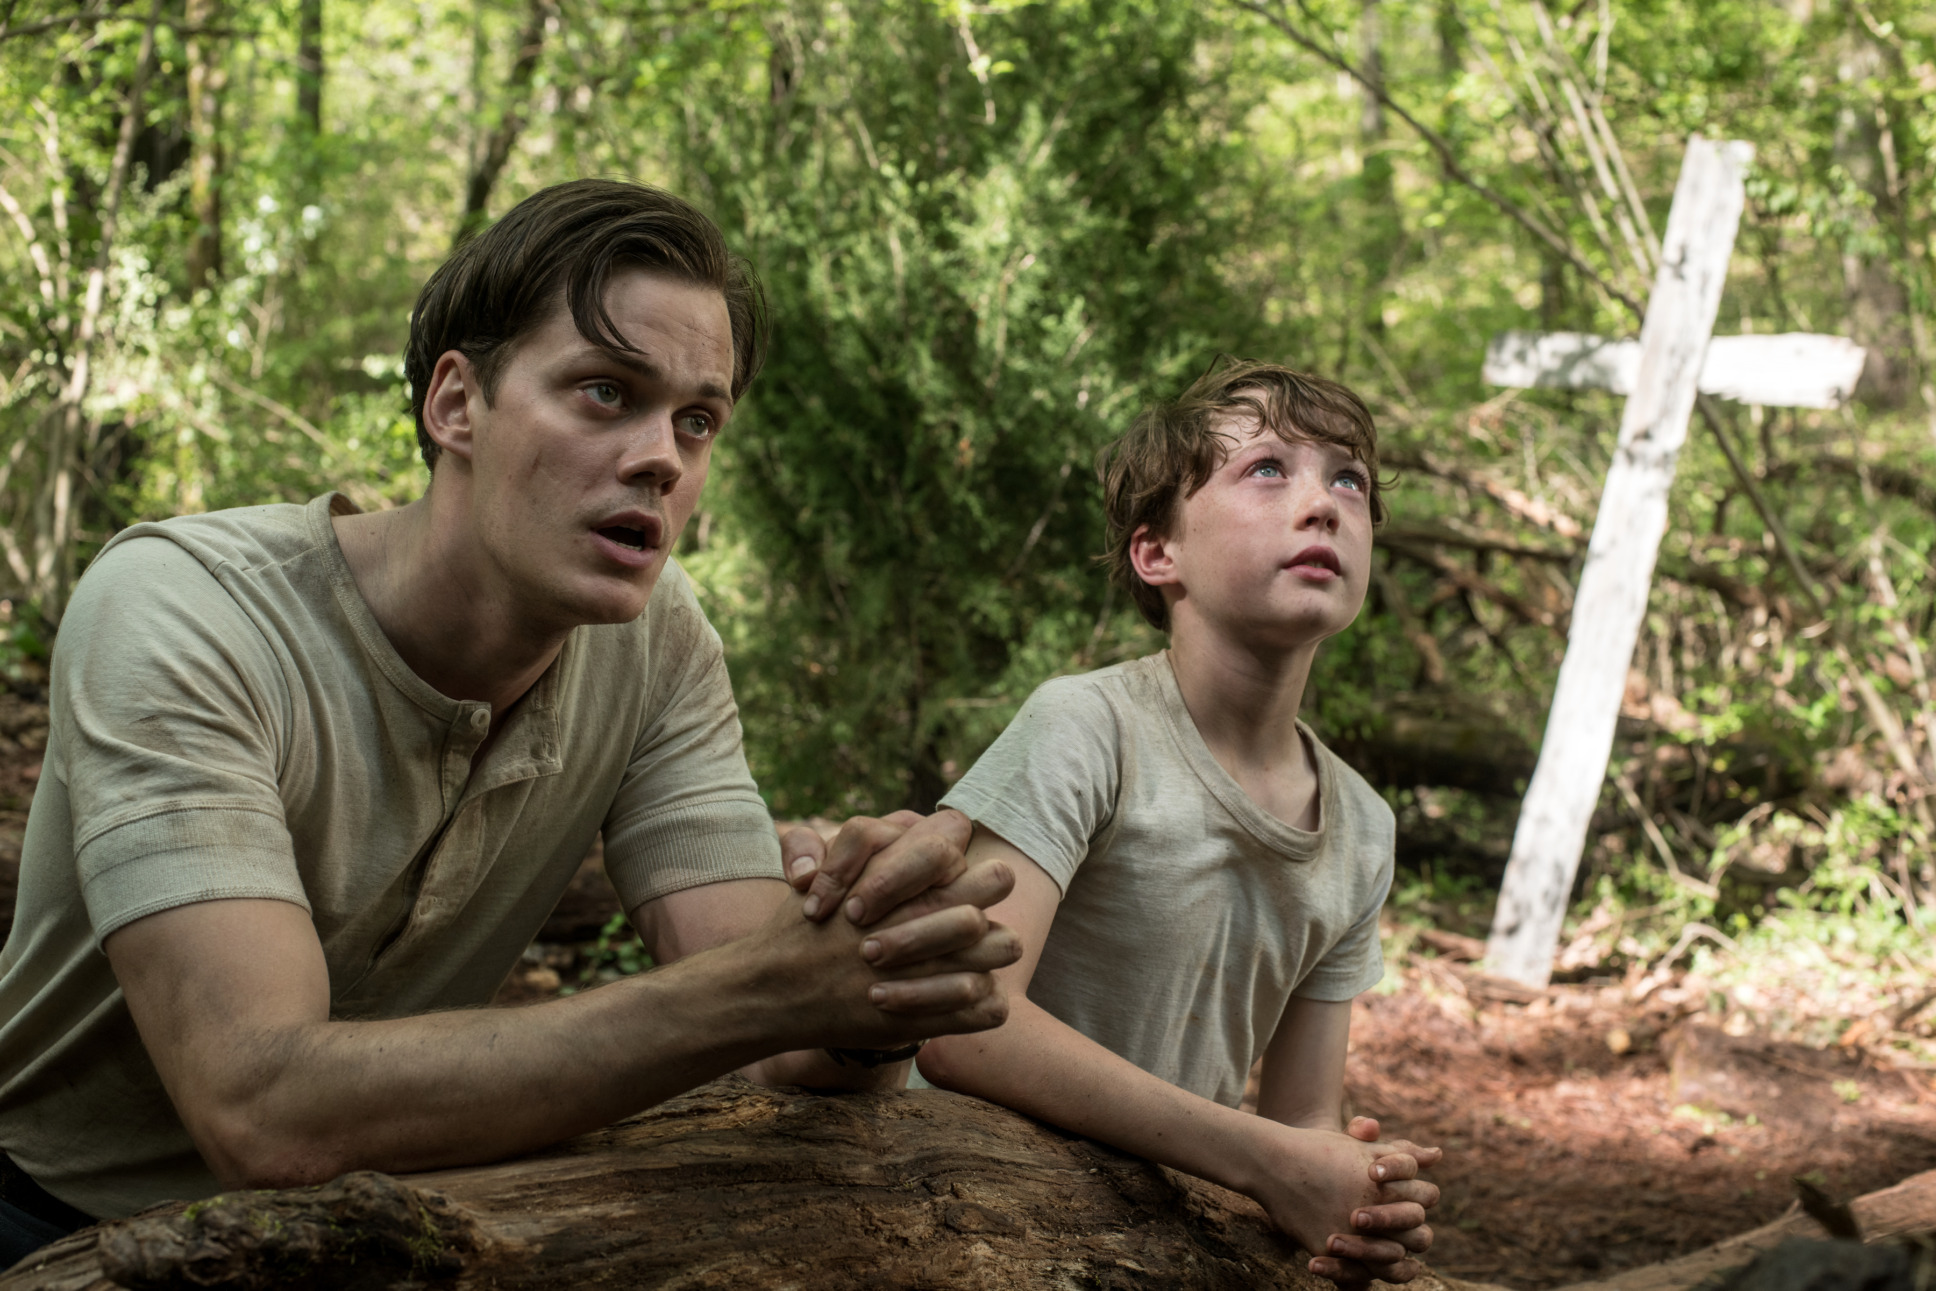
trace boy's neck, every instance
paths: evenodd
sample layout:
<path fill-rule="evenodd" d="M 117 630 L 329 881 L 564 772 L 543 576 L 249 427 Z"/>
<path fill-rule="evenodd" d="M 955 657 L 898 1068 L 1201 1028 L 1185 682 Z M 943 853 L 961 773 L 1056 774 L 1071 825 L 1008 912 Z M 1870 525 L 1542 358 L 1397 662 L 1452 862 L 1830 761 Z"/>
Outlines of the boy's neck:
<path fill-rule="evenodd" d="M 1174 622 L 1169 657 L 1186 709 L 1210 753 L 1261 808 L 1297 827 L 1312 828 L 1317 824 L 1316 773 L 1295 722 L 1318 643 L 1262 650 L 1244 645 L 1189 617 Z"/>

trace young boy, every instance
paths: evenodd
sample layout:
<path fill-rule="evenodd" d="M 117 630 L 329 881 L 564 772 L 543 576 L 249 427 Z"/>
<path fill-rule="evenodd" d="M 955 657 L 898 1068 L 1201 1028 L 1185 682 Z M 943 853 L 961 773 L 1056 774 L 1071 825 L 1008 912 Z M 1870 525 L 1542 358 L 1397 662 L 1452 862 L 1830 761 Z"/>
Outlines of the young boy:
<path fill-rule="evenodd" d="M 1439 1150 L 1376 1142 L 1377 1123 L 1361 1117 L 1339 1132 L 1351 999 L 1382 977 L 1377 919 L 1392 878 L 1394 821 L 1382 799 L 1296 720 L 1317 647 L 1354 621 L 1367 591 L 1374 523 L 1382 521 L 1372 417 L 1349 389 L 1275 365 L 1225 360 L 1172 403 L 1148 411 L 1102 458 L 1112 567 L 1152 625 L 1171 634 L 1167 652 L 1044 684 L 944 802 L 975 821 L 970 860 L 1004 859 L 1016 873 L 1014 894 L 988 914 L 1021 934 L 1025 955 L 1001 976 L 1012 1006 L 1003 1028 L 930 1042 L 918 1065 L 933 1085 L 979 1096 L 1250 1195 L 1314 1257 L 1310 1271 L 1343 1282 L 1410 1279 L 1432 1235 L 1423 1222 L 1439 1191 L 1415 1175 Z M 1254 1059 L 1265 1059 L 1257 1117 L 1237 1111 Z"/>

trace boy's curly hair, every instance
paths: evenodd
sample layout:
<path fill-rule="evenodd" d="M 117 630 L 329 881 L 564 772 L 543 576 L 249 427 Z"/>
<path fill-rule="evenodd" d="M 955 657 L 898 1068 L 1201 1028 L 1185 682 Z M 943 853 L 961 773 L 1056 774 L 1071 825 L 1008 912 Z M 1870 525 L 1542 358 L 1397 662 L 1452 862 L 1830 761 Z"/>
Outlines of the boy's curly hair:
<path fill-rule="evenodd" d="M 1129 555 L 1132 536 L 1146 526 L 1158 535 L 1168 533 L 1180 501 L 1196 493 L 1224 461 L 1236 439 L 1217 424 L 1233 414 L 1256 417 L 1288 443 L 1305 438 L 1343 446 L 1366 467 L 1371 481 L 1368 499 L 1373 524 L 1381 524 L 1388 516 L 1379 481 L 1375 424 L 1363 400 L 1342 384 L 1275 364 L 1224 355 L 1176 399 L 1153 406 L 1140 414 L 1127 432 L 1100 452 L 1096 467 L 1104 489 L 1109 544 L 1102 558 L 1113 578 L 1129 592 L 1146 620 L 1161 631 L 1169 628 L 1169 608 L 1160 590 L 1143 582 L 1135 572 Z"/>

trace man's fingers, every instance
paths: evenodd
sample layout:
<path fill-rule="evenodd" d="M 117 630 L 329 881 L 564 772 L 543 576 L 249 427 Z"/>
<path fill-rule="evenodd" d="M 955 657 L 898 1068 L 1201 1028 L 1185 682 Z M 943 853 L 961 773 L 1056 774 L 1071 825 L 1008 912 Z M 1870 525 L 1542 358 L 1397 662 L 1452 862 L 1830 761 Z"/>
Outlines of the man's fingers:
<path fill-rule="evenodd" d="M 876 983 L 870 990 L 870 1000 L 879 1010 L 907 1021 L 920 1036 L 928 1036 L 974 1032 L 1000 1025 L 1008 1015 L 1007 997 L 991 973 L 960 972 Z"/>
<path fill-rule="evenodd" d="M 1399 1202 L 1410 1202 L 1427 1209 L 1437 1205 L 1440 1199 L 1440 1191 L 1438 1186 L 1426 1180 L 1414 1179 L 1379 1185 L 1377 1199 L 1378 1205 Z"/>
<path fill-rule="evenodd" d="M 806 826 L 794 826 L 781 836 L 783 871 L 795 891 L 805 891 L 824 862 L 826 851 L 825 844 L 817 832 Z"/>
<path fill-rule="evenodd" d="M 965 815 L 945 809 L 909 828 L 870 861 L 841 906 L 847 918 L 859 927 L 869 927 L 916 894 L 952 883 L 968 869 L 964 852 L 973 830 Z"/>
<path fill-rule="evenodd" d="M 870 932 L 861 945 L 861 955 L 877 968 L 886 969 L 952 954 L 972 947 L 988 933 L 989 923 L 983 911 L 976 906 L 959 904 L 924 916 Z"/>
<path fill-rule="evenodd" d="M 820 921 L 839 908 L 850 887 L 861 875 L 871 857 L 890 846 L 907 832 L 907 827 L 892 820 L 856 817 L 843 824 L 818 864 L 801 911 L 809 920 Z M 895 813 L 900 816 L 912 813 Z"/>
<path fill-rule="evenodd" d="M 1401 1242 L 1400 1233 L 1423 1226 L 1426 1221 L 1426 1208 L 1415 1201 L 1397 1201 L 1366 1206 L 1354 1211 L 1352 1221 L 1354 1228 L 1364 1233 L 1373 1233 Z"/>
<path fill-rule="evenodd" d="M 925 957 L 915 957 L 895 968 L 882 967 L 883 980 L 904 981 L 962 972 L 985 974 L 1008 966 L 1020 958 L 1022 951 L 1021 938 L 1011 927 L 989 923 L 983 935 L 961 948 Z M 956 908 L 980 914 L 969 907 Z M 951 926 L 958 928 L 965 927 L 965 922 Z M 946 936 L 946 932 L 938 932 L 936 936 Z"/>
<path fill-rule="evenodd" d="M 1359 1116 L 1352 1118 L 1346 1128 L 1346 1133 L 1351 1137 L 1367 1142 L 1376 1142 L 1380 1132 L 1380 1123 L 1372 1117 Z"/>
<path fill-rule="evenodd" d="M 962 875 L 946 885 L 920 893 L 896 908 L 876 925 L 884 928 L 924 917 L 936 911 L 965 904 L 986 910 L 1004 900 L 1013 891 L 1015 879 L 1012 867 L 1003 860 L 990 859 L 971 866 Z"/>

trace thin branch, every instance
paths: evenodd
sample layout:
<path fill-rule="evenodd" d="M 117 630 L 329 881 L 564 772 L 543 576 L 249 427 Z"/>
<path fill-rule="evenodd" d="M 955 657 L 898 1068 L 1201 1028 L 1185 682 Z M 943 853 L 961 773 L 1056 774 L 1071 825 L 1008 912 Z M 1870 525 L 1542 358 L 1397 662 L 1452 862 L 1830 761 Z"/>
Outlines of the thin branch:
<path fill-rule="evenodd" d="M 1397 102 L 1387 91 L 1348 60 L 1311 37 L 1281 14 L 1272 11 L 1260 0 L 1230 0 L 1235 6 L 1258 16 L 1317 57 L 1356 80 L 1399 117 L 1436 152 L 1447 174 L 1494 205 L 1609 295 L 1627 307 L 1637 318 L 1645 316 L 1642 303 L 1613 283 L 1577 253 L 1568 241 L 1515 203 L 1467 171 L 1459 161 L 1450 143 Z M 1318 22 L 1305 0 L 1294 0 L 1300 13 L 1310 22 Z"/>
<path fill-rule="evenodd" d="M 239 383 L 217 369 L 211 369 L 210 374 L 215 382 L 236 395 L 271 413 L 301 432 L 328 452 L 335 452 L 334 446 L 324 433 L 311 422 L 289 407 L 274 399 Z"/>

